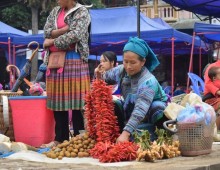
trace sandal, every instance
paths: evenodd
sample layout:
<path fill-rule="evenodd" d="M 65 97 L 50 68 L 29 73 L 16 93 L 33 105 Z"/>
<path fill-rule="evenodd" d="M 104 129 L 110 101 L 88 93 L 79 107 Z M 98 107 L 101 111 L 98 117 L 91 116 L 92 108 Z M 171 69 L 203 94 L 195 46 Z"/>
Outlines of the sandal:
<path fill-rule="evenodd" d="M 39 147 L 42 148 L 51 148 L 55 147 L 59 144 L 61 143 L 57 141 L 53 141 L 47 144 L 43 144 Z"/>

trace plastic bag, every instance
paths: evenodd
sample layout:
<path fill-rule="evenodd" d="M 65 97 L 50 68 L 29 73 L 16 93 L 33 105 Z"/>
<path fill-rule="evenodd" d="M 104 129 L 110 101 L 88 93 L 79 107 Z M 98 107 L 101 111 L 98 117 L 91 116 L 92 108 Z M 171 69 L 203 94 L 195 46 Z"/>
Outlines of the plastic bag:
<path fill-rule="evenodd" d="M 184 107 L 175 103 L 168 103 L 168 105 L 164 111 L 165 116 L 169 119 L 174 120 L 176 120 L 177 116 L 180 112 L 180 111 L 184 109 Z"/>
<path fill-rule="evenodd" d="M 183 99 L 181 102 L 181 106 L 186 107 L 187 104 L 190 105 L 194 106 L 200 104 L 204 103 L 202 102 L 202 98 L 196 94 L 194 93 L 189 93 L 191 94 L 187 94 Z"/>
<path fill-rule="evenodd" d="M 177 121 L 183 123 L 194 123 L 199 122 L 203 120 L 204 120 L 205 115 L 203 110 L 202 107 L 198 106 L 193 106 L 187 105 L 187 107 L 181 111 L 180 112 L 177 117 Z"/>

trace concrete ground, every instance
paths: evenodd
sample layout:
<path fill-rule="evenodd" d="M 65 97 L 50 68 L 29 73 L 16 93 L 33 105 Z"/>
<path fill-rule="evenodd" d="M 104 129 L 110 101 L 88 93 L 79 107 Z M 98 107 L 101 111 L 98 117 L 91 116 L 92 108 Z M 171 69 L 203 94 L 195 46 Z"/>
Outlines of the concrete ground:
<path fill-rule="evenodd" d="M 106 167 L 84 164 L 78 165 L 80 164 L 52 164 L 44 163 L 32 162 L 20 160 L 0 159 L 0 170 L 32 170 L 30 169 L 37 170 L 68 170 L 72 169 L 81 170 L 187 170 L 191 169 L 198 170 L 220 170 L 220 145 L 213 145 L 212 152 L 211 154 L 194 157 L 181 157 L 170 159 L 164 160 L 160 160 L 154 163 L 145 162 L 141 162 L 135 165 L 136 166 L 113 167 Z"/>

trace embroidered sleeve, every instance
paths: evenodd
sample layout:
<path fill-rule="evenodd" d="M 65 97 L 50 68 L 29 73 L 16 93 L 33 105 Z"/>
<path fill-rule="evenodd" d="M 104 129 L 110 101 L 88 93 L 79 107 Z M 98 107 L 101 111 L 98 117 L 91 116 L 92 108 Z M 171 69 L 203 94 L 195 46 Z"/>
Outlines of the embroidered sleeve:
<path fill-rule="evenodd" d="M 124 130 L 130 132 L 128 133 L 132 133 L 137 128 L 141 121 L 145 118 L 146 114 L 147 114 L 155 95 L 155 91 L 154 87 L 156 84 L 147 85 L 145 82 L 145 85 L 144 85 L 138 89 L 138 94 L 137 99 L 135 103 L 134 109 L 125 127 L 124 126 Z"/>
<path fill-rule="evenodd" d="M 62 35 L 55 39 L 54 45 L 58 48 L 63 49 L 67 49 L 70 45 L 79 41 L 83 39 L 88 32 L 88 27 L 90 23 L 90 17 L 89 13 L 87 9 L 83 7 L 82 7 L 76 11 L 76 14 L 74 14 L 74 17 L 71 24 L 69 25 L 70 27 L 70 31 Z"/>
<path fill-rule="evenodd" d="M 57 7 L 53 9 L 50 14 L 47 18 L 47 20 L 44 27 L 44 34 L 45 38 L 50 38 L 51 36 L 51 32 L 56 29 L 55 23 L 56 19 L 56 12 L 57 12 L 59 7 Z"/>
<path fill-rule="evenodd" d="M 109 84 L 114 84 L 119 82 L 123 69 L 124 68 L 123 65 L 120 65 L 116 67 L 104 73 L 106 74 L 103 75 L 103 79 Z"/>

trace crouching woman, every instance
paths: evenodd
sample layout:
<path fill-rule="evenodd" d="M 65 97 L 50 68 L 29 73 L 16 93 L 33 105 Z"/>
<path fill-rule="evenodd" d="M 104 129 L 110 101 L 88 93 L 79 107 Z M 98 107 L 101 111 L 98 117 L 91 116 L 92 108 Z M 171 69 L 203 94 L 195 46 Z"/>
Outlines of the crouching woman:
<path fill-rule="evenodd" d="M 125 125 L 121 134 L 116 141 L 119 142 L 128 141 L 130 136 L 138 127 L 141 123 L 146 122 L 151 123 L 160 128 L 162 128 L 163 121 L 167 120 L 164 115 L 163 112 L 166 106 L 167 98 L 159 83 L 155 77 L 151 72 L 160 64 L 156 56 L 151 49 L 144 40 L 135 37 L 129 39 L 123 50 L 123 65 L 120 65 L 104 73 L 99 69 L 99 65 L 95 70 L 96 78 L 104 79 L 107 83 L 115 81 L 119 86 L 121 90 L 121 94 L 124 98 L 124 102 L 123 104 L 125 120 L 126 120 Z"/>

